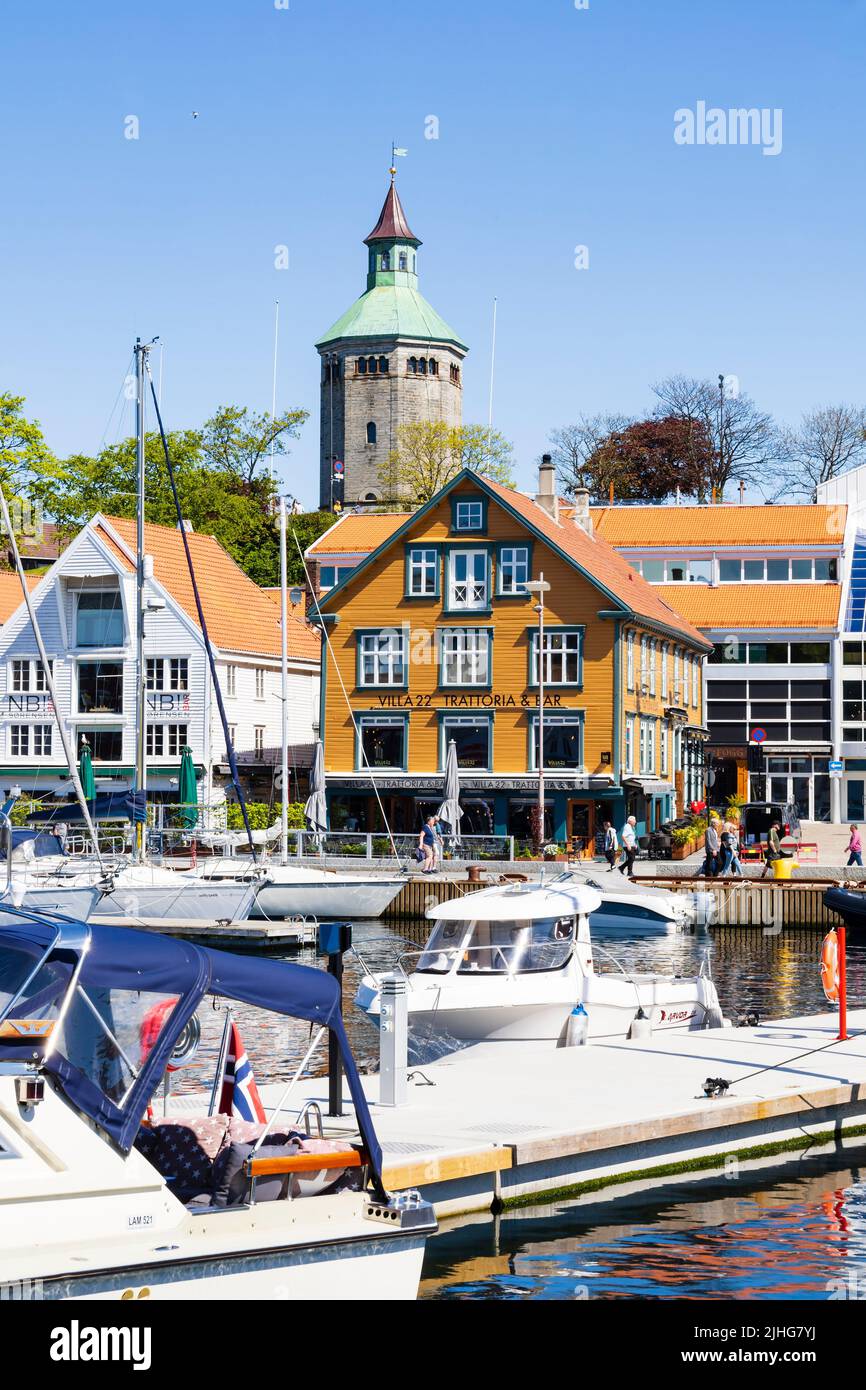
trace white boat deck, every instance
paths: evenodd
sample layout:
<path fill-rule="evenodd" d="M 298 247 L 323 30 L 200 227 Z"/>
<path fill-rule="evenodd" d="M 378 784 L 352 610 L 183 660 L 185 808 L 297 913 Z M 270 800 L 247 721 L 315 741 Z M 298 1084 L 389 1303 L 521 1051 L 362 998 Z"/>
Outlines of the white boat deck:
<path fill-rule="evenodd" d="M 485 1208 L 498 1199 L 506 1201 L 571 1186 L 600 1185 L 644 1173 L 649 1180 L 664 1171 L 683 1171 L 720 1164 L 733 1153 L 807 1148 L 810 1136 L 866 1126 L 866 1009 L 848 1015 L 852 1039 L 795 1061 L 797 1055 L 833 1042 L 839 1028 L 835 1014 L 764 1023 L 757 1027 L 672 1033 L 645 1041 L 601 1043 L 569 1050 L 523 1043 L 481 1043 L 410 1071 L 409 1104 L 396 1108 L 379 1105 L 379 1076 L 363 1079 L 384 1153 L 386 1182 L 393 1188 L 419 1186 L 443 1212 Z M 315 1078 L 299 1084 L 287 1107 L 294 1115 L 305 1099 L 316 1099 L 327 1112 L 327 1078 Z M 705 1099 L 702 1087 L 706 1077 L 724 1077 L 733 1083 L 725 1098 Z M 344 1120 L 326 1118 L 326 1133 L 355 1127 L 348 1100 Z M 265 1107 L 277 1105 L 282 1087 L 272 1085 L 260 1088 Z M 188 1096 L 179 1108 L 193 1109 Z"/>

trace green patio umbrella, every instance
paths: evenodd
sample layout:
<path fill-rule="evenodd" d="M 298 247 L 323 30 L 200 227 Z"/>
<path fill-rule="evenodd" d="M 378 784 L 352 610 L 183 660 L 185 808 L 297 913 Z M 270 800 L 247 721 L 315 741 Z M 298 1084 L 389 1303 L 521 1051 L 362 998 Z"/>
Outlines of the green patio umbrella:
<path fill-rule="evenodd" d="M 195 828 L 198 819 L 197 784 L 191 746 L 185 745 L 182 750 L 179 780 L 179 801 L 181 805 L 181 819 L 184 826 L 188 829 Z"/>
<path fill-rule="evenodd" d="M 96 791 L 94 774 L 89 746 L 85 738 L 81 745 L 78 770 L 83 794 L 85 801 L 90 802 L 95 801 Z"/>

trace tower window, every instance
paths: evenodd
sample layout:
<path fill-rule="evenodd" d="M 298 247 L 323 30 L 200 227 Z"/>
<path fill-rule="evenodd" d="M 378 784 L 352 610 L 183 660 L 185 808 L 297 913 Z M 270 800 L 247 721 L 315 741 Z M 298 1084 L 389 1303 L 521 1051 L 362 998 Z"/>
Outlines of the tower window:
<path fill-rule="evenodd" d="M 427 359 L 421 358 L 418 362 L 418 370 L 419 374 L 427 374 Z"/>
<path fill-rule="evenodd" d="M 408 271 L 408 256 L 406 252 L 399 252 L 399 267 L 400 271 Z"/>
<path fill-rule="evenodd" d="M 412 374 L 416 374 L 418 369 L 417 359 L 414 356 L 409 358 L 408 363 L 408 371 Z"/>
<path fill-rule="evenodd" d="M 381 356 L 379 359 L 378 368 L 380 374 L 389 374 L 389 361 L 387 357 Z"/>
<path fill-rule="evenodd" d="M 459 383 L 460 377 L 460 368 L 452 364 L 450 368 L 450 377 L 452 382 Z"/>
<path fill-rule="evenodd" d="M 356 365 L 357 372 L 360 374 L 366 374 L 367 368 L 367 363 L 365 358 L 359 358 Z M 453 367 L 452 372 L 453 374 Z"/>
<path fill-rule="evenodd" d="M 391 269 L 390 252 L 384 251 L 381 257 L 381 269 L 384 271 L 388 271 Z"/>
<path fill-rule="evenodd" d="M 429 363 L 429 371 L 431 375 L 438 375 L 438 360 L 430 358 Z"/>
<path fill-rule="evenodd" d="M 366 427 L 366 437 L 368 445 L 375 445 L 377 442 L 377 428 L 375 422 L 370 421 Z"/>
<path fill-rule="evenodd" d="M 377 370 L 377 359 L 372 356 L 367 361 L 367 371 L 371 374 L 375 374 Z"/>

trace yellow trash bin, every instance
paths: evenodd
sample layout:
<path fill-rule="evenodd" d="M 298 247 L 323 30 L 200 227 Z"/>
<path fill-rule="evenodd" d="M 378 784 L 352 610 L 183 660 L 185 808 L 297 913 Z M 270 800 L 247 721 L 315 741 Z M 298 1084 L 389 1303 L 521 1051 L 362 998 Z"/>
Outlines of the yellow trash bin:
<path fill-rule="evenodd" d="M 775 879 L 782 880 L 787 880 L 791 878 L 793 867 L 797 866 L 797 861 L 793 858 L 780 858 L 773 861 L 773 875 Z"/>

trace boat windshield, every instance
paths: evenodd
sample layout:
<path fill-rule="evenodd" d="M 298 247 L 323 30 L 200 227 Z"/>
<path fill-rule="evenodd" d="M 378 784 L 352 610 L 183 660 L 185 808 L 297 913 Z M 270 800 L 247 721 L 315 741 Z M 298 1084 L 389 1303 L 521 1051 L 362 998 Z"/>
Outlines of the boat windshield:
<path fill-rule="evenodd" d="M 559 917 L 529 920 L 479 921 L 443 921 L 436 925 L 416 970 L 431 973 L 448 973 L 456 964 L 458 973 L 491 973 L 512 974 L 561 969 L 571 957 L 574 938 L 574 917 Z"/>
<path fill-rule="evenodd" d="M 69 958 L 51 957 L 39 944 L 20 941 L 0 943 L 0 1037 L 14 1042 L 24 1038 L 47 1037 L 51 1032 L 72 975 L 73 963 Z"/>
<path fill-rule="evenodd" d="M 98 988 L 88 985 L 76 989 L 62 1024 L 59 1046 L 62 1055 L 118 1107 L 122 1107 L 127 1095 L 178 1003 L 178 996 L 148 991 L 138 991 L 119 988 Z"/>

